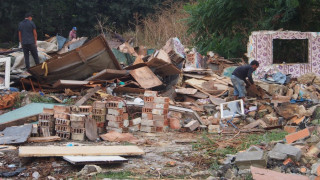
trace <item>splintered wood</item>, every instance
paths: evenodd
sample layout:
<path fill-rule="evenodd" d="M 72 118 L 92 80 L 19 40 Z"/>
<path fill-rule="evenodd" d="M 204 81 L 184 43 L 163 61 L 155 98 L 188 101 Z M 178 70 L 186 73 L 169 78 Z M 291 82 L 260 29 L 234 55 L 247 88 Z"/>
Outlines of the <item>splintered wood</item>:
<path fill-rule="evenodd" d="M 145 66 L 131 71 L 130 73 L 133 77 L 140 85 L 143 88 L 147 89 L 155 87 L 162 85 L 162 83 L 159 79 L 149 68 Z"/>

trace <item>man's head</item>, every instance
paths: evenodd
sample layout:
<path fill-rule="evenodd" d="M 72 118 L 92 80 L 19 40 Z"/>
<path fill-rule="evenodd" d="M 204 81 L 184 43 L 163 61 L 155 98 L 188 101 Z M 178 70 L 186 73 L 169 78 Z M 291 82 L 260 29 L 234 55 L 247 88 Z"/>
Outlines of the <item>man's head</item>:
<path fill-rule="evenodd" d="M 72 28 L 73 31 L 77 31 L 77 28 L 75 27 Z"/>
<path fill-rule="evenodd" d="M 252 60 L 250 64 L 251 66 L 255 71 L 259 66 L 259 62 L 255 60 L 253 60 L 253 62 Z"/>
<path fill-rule="evenodd" d="M 32 14 L 29 12 L 25 14 L 25 19 L 32 20 Z"/>

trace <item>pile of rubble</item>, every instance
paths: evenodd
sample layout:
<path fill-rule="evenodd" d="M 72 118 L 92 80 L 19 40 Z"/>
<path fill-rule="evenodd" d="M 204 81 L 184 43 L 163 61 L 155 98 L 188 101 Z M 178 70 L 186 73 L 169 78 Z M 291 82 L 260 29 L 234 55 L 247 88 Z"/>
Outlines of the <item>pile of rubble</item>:
<path fill-rule="evenodd" d="M 69 52 L 55 55 L 44 63 L 33 67 L 28 70 L 30 74 L 21 78 L 11 78 L 12 86 L 26 90 L 31 90 L 47 98 L 52 98 L 61 105 L 52 105 L 48 108 L 41 104 L 40 110 L 31 115 L 27 114 L 18 118 L 5 120 L 0 115 L 0 128 L 6 132 L 16 128 L 24 129 L 24 137 L 17 141 L 9 137 L 10 133 L 0 137 L 1 144 L 18 144 L 26 142 L 44 142 L 65 140 L 94 141 L 104 140 L 109 141 L 128 141 L 137 144 L 137 139 L 133 136 L 138 133 L 188 132 L 203 131 L 213 136 L 222 135 L 235 137 L 240 134 L 263 133 L 277 129 L 288 133 L 284 140 L 262 144 L 258 144 L 234 155 L 230 155 L 220 164 L 220 168 L 214 176 L 224 177 L 230 179 L 237 177 L 245 177 L 251 173 L 254 179 L 278 176 L 288 179 L 316 178 L 320 176 L 320 163 L 318 159 L 320 151 L 319 124 L 320 110 L 318 106 L 320 95 L 320 78 L 312 74 L 305 74 L 297 79 L 281 74 L 267 76 L 263 79 L 256 79 L 256 86 L 247 87 L 248 97 L 245 101 L 233 99 L 233 88 L 230 78 L 230 73 L 237 66 L 242 65 L 243 61 L 233 61 L 225 59 L 211 52 L 206 56 L 202 56 L 194 49 L 185 49 L 177 37 L 169 39 L 165 46 L 158 50 L 150 50 L 143 47 L 133 48 L 127 42 L 115 49 L 111 49 L 103 35 L 95 38 L 73 50 L 69 44 Z M 12 107 L 19 92 L 3 91 L 1 109 Z M 67 156 L 58 149 L 54 149 L 58 152 L 37 152 L 35 156 Z M 25 147 L 19 157 L 26 157 L 33 156 L 31 147 Z M 9 127 L 13 125 L 21 125 L 29 122 L 32 116 L 36 117 L 37 125 Z M 96 151 L 89 152 L 80 155 L 86 156 L 99 154 L 102 147 L 97 147 Z M 145 154 L 134 146 L 134 155 L 140 155 Z M 122 152 L 116 155 L 132 155 L 130 151 Z M 71 99 L 75 99 L 74 103 L 68 105 L 64 104 Z M 105 152 L 101 155 L 111 155 Z"/>

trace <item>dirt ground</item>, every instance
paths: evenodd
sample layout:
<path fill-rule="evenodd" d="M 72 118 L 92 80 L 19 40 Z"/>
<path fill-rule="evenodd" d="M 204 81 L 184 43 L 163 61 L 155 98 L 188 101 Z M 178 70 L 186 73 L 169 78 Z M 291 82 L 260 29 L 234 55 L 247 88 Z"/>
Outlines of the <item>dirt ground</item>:
<path fill-rule="evenodd" d="M 141 142 L 138 146 L 144 150 L 146 154 L 140 157 L 127 157 L 130 162 L 116 165 L 101 165 L 102 173 L 115 172 L 130 172 L 130 178 L 136 179 L 144 179 L 169 178 L 174 179 L 205 178 L 209 176 L 208 170 L 209 166 L 208 165 L 199 163 L 195 157 L 204 152 L 201 152 L 193 150 L 193 145 L 201 138 L 202 132 L 196 132 L 192 133 L 182 132 L 152 133 L 139 133 L 133 134 L 141 140 Z M 0 167 L 2 172 L 7 172 L 12 171 L 20 167 L 25 167 L 27 169 L 12 179 L 32 179 L 32 174 L 37 171 L 40 175 L 40 179 L 47 179 L 48 175 L 57 179 L 70 179 L 102 179 L 101 176 L 88 177 L 86 176 L 79 176 L 75 175 L 83 168 L 83 165 L 76 166 L 69 163 L 60 158 L 18 158 L 18 150 L 2 151 L 5 155 L 1 158 Z M 49 146 L 64 146 L 71 142 L 74 145 L 129 145 L 129 143 L 106 142 L 104 141 L 97 142 L 81 141 L 65 141 L 46 143 L 27 143 L 23 145 L 34 146 Z"/>

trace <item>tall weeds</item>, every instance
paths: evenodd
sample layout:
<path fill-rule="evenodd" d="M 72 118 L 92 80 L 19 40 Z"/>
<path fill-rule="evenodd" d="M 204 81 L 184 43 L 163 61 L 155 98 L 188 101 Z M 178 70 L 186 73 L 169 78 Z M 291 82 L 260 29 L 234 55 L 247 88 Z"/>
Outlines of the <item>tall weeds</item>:
<path fill-rule="evenodd" d="M 187 32 L 188 26 L 187 28 L 185 20 L 189 15 L 184 11 L 183 7 L 185 3 L 181 2 L 174 2 L 173 0 L 165 1 L 164 8 L 156 8 L 156 13 L 145 18 L 139 21 L 136 13 L 135 18 L 137 22 L 133 23 L 135 27 L 135 30 L 124 33 L 124 37 L 128 38 L 133 36 L 135 40 L 134 42 L 134 46 L 144 45 L 149 48 L 156 48 L 158 49 L 164 46 L 167 40 L 172 37 L 178 37 L 183 44 L 187 46 L 190 46 L 194 37 L 193 35 L 188 35 Z"/>

